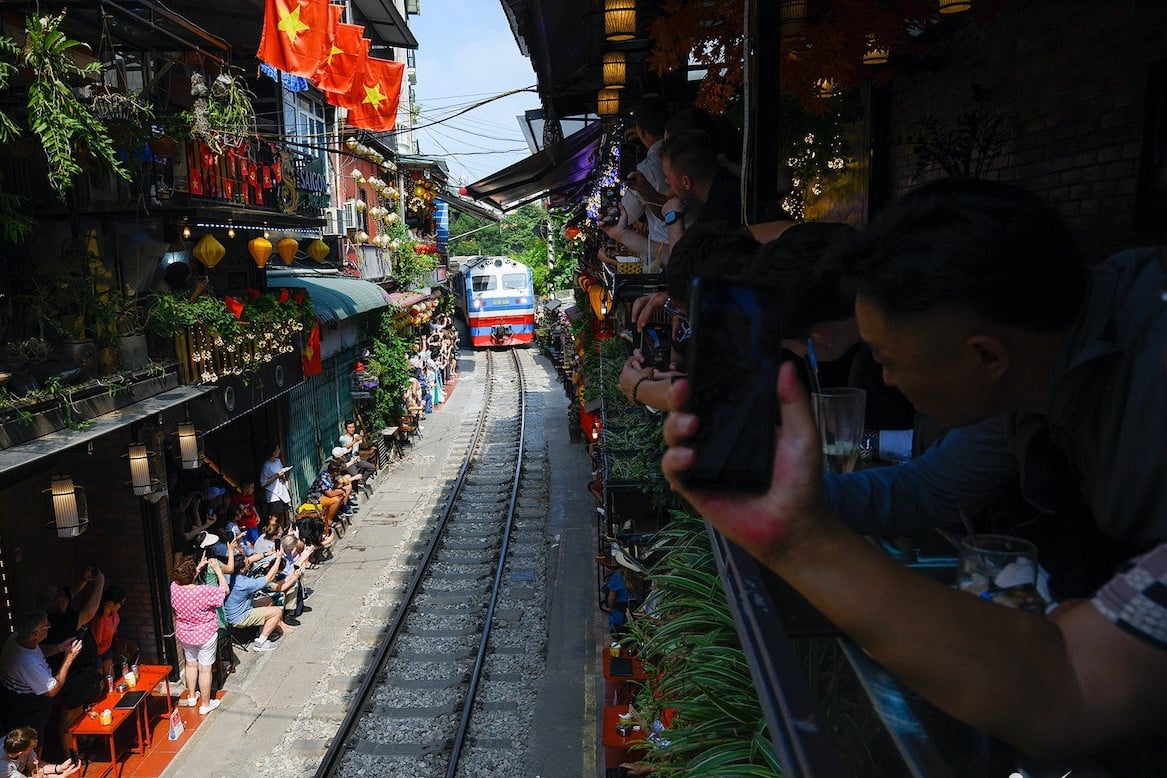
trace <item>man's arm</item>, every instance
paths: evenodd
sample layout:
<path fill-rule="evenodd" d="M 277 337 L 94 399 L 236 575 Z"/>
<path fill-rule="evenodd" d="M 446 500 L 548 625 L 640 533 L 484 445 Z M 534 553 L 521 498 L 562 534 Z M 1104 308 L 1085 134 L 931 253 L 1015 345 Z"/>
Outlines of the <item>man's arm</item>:
<path fill-rule="evenodd" d="M 55 682 L 52 688 L 45 692 L 44 696 L 49 697 L 53 697 L 57 696 L 62 688 L 72 664 L 83 646 L 82 641 L 78 640 L 73 640 L 66 653 L 65 657 L 61 666 L 53 677 Z"/>
<path fill-rule="evenodd" d="M 824 500 L 828 508 L 852 528 L 865 534 L 880 535 L 902 534 L 930 526 L 940 526 L 958 521 L 960 509 L 971 510 L 1005 485 L 1016 482 L 1018 475 L 1017 461 L 1007 442 L 1005 416 L 998 416 L 968 427 L 952 430 L 921 456 L 900 465 L 875 468 L 855 473 L 824 477 Z"/>
<path fill-rule="evenodd" d="M 77 628 L 88 624 L 94 617 L 100 605 L 105 583 L 104 575 L 101 570 L 94 568 L 93 575 L 85 601 L 79 611 Z"/>
<path fill-rule="evenodd" d="M 786 580 L 888 670 L 946 712 L 1035 754 L 1067 754 L 1091 750 L 1115 739 L 1160 729 L 1167 709 L 1167 650 L 1145 643 L 1105 621 L 1094 606 L 1081 605 L 1047 619 L 990 603 L 947 587 L 900 565 L 834 517 L 821 501 L 821 449 L 807 401 L 790 365 L 781 367 L 779 382 L 782 418 L 770 491 L 761 495 L 685 491 L 679 478 L 692 462 L 694 453 L 682 444 L 696 432 L 697 420 L 690 414 L 672 413 L 664 429 L 669 448 L 661 465 L 671 484 L 720 531 Z M 673 408 L 680 408 L 689 388 L 681 380 L 673 393 Z"/>

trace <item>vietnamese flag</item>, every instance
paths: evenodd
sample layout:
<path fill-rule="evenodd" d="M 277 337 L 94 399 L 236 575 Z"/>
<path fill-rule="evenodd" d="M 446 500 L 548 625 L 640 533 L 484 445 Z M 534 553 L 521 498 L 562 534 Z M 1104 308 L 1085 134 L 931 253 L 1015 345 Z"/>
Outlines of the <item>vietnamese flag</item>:
<path fill-rule="evenodd" d="M 324 61 L 312 79 L 320 91 L 343 94 L 351 92 L 355 76 L 363 69 L 368 53 L 370 42 L 363 37 L 364 28 L 358 25 L 344 24 L 339 21 L 344 11 L 344 6 L 331 6 L 333 27 L 330 37 L 330 49 Z"/>
<path fill-rule="evenodd" d="M 303 373 L 305 377 L 322 373 L 322 368 L 321 349 L 319 323 L 315 324 L 304 348 L 302 357 Z"/>
<path fill-rule="evenodd" d="M 264 22 L 257 57 L 272 67 L 290 74 L 311 79 L 327 57 L 330 49 L 329 25 L 330 13 L 328 0 L 266 0 Z"/>
<path fill-rule="evenodd" d="M 396 123 L 400 94 L 405 68 L 404 63 L 367 57 L 363 68 L 354 79 L 352 89 L 346 96 L 337 95 L 338 101 L 334 103 L 348 109 L 348 124 L 353 127 L 374 131 L 391 131 Z"/>

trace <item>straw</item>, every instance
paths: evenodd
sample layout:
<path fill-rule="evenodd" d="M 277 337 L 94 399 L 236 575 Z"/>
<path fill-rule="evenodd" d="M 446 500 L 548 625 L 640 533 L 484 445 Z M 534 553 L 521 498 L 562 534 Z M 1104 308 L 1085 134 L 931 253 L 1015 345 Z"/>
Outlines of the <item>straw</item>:
<path fill-rule="evenodd" d="M 812 393 L 820 393 L 821 389 L 819 381 L 819 370 L 817 357 L 813 343 L 813 339 L 808 338 L 807 343 L 807 354 L 811 369 L 810 374 Z"/>

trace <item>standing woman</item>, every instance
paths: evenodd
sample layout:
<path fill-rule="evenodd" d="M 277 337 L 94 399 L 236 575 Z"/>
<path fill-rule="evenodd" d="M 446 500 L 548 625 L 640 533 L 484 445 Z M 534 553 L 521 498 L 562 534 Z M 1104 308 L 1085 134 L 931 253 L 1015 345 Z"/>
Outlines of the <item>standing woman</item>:
<path fill-rule="evenodd" d="M 213 698 L 211 692 L 211 672 L 216 653 L 219 627 L 216 609 L 224 603 L 228 588 L 217 558 L 204 556 L 197 564 L 190 556 L 182 556 L 174 563 L 174 580 L 171 584 L 171 600 L 176 616 L 176 637 L 182 645 L 186 662 L 186 696 L 178 701 L 179 706 L 194 706 L 202 695 L 204 702 L 199 708 L 199 713 L 204 716 L 219 706 L 219 700 Z M 197 577 L 208 564 L 217 578 L 218 586 L 195 584 Z"/>

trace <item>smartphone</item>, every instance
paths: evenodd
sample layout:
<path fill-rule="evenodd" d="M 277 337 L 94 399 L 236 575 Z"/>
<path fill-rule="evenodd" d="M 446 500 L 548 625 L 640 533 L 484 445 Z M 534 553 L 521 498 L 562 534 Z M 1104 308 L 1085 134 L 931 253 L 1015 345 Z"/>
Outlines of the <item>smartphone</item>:
<path fill-rule="evenodd" d="M 81 759 L 78 751 L 74 748 L 69 748 L 67 753 L 67 757 L 75 766 L 81 764 Z"/>
<path fill-rule="evenodd" d="M 682 478 L 686 486 L 695 489 L 759 493 L 768 490 L 772 475 L 775 438 L 779 417 L 776 383 L 780 357 L 779 316 L 774 304 L 778 292 L 763 287 L 712 277 L 698 277 L 693 283 L 690 301 L 690 332 L 687 361 L 690 396 L 685 410 L 699 417 L 699 430 L 690 443 L 697 456 Z"/>
<path fill-rule="evenodd" d="M 666 324 L 649 324 L 641 331 L 639 347 L 644 357 L 644 366 L 667 371 L 670 365 L 671 342 L 670 327 Z"/>
<path fill-rule="evenodd" d="M 600 193 L 600 206 L 599 210 L 601 221 L 605 224 L 616 224 L 620 217 L 619 208 L 621 200 L 621 192 L 619 186 L 606 186 L 601 188 Z"/>

